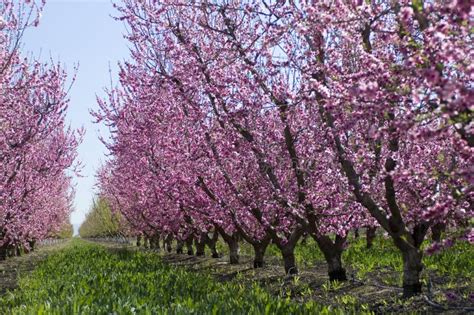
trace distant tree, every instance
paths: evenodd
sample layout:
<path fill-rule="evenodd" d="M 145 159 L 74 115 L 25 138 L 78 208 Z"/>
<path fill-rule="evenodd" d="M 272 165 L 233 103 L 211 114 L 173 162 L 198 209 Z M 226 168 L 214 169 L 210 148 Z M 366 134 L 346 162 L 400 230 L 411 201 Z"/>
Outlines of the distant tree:
<path fill-rule="evenodd" d="M 97 197 L 93 202 L 90 212 L 86 216 L 86 220 L 80 225 L 79 232 L 80 236 L 85 238 L 94 237 L 106 237 L 125 236 L 129 234 L 127 225 L 120 214 L 111 210 L 105 199 L 101 197 Z"/>

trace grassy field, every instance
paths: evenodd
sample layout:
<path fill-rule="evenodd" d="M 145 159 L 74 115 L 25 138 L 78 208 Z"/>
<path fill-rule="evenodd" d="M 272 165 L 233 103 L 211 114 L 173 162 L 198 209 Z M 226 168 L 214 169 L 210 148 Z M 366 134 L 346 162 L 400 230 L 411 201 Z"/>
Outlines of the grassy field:
<path fill-rule="evenodd" d="M 466 311 L 473 303 L 473 290 L 474 254 L 473 246 L 461 243 L 441 254 L 426 257 L 424 261 L 426 268 L 422 278 L 429 291 L 424 295 L 407 300 L 400 299 L 401 259 L 389 241 L 379 238 L 372 249 L 366 249 L 362 240 L 356 241 L 346 252 L 344 259 L 351 279 L 344 283 L 328 283 L 322 255 L 311 241 L 299 246 L 296 255 L 301 271 L 297 277 L 290 279 L 284 277 L 278 253 L 274 247 L 269 248 L 266 267 L 257 271 L 251 268 L 251 252 L 249 246 L 241 246 L 242 263 L 238 265 L 229 265 L 225 256 L 219 259 L 140 251 L 128 246 L 109 244 L 96 244 L 76 239 L 63 246 L 43 260 L 32 273 L 21 275 L 18 288 L 0 297 L 0 314 L 316 314 L 335 314 L 385 312 L 421 312 L 448 311 L 456 313 Z M 435 306 L 426 303 L 426 294 L 430 297 Z M 225 247 L 221 244 L 221 251 L 225 253 Z"/>
<path fill-rule="evenodd" d="M 69 247 L 50 256 L 30 275 L 21 279 L 18 289 L 5 295 L 0 302 L 0 313 L 5 314 L 168 314 L 290 314 L 336 313 L 329 308 L 321 308 L 314 302 L 297 303 L 289 298 L 274 298 L 257 284 L 248 287 L 233 281 L 221 283 L 207 274 L 192 272 L 165 264 L 152 253 L 146 253 L 124 249 L 107 249 L 101 246 L 76 240 Z"/>

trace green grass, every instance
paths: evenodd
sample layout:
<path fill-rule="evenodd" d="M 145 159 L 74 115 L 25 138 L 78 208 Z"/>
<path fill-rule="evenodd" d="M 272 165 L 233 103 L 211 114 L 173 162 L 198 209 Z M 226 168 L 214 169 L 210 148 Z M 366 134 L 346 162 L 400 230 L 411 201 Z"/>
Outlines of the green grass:
<path fill-rule="evenodd" d="M 377 236 L 374 241 L 371 249 L 366 248 L 365 238 L 361 237 L 355 240 L 351 238 L 348 243 L 348 247 L 343 254 L 343 264 L 353 270 L 357 271 L 357 276 L 361 278 L 365 277 L 367 273 L 379 270 L 394 271 L 398 272 L 399 283 L 401 286 L 402 269 L 403 271 L 402 258 L 400 252 L 393 244 L 392 239 L 387 239 L 381 236 Z M 430 256 L 424 255 L 423 262 L 426 271 L 432 271 L 441 276 L 445 276 L 453 280 L 459 279 L 459 277 L 470 279 L 474 279 L 474 246 L 465 241 L 459 241 L 453 246 L 445 250 Z M 308 238 L 305 244 L 299 244 L 295 250 L 295 258 L 299 266 L 313 266 L 316 264 L 325 262 L 324 257 L 322 253 L 313 239 Z M 282 257 L 276 245 L 270 245 L 267 250 L 266 257 Z M 251 256 L 253 255 L 252 248 L 250 245 L 242 244 L 242 254 Z M 228 251 L 222 241 L 220 247 L 223 252 Z M 424 245 L 425 248 L 429 243 L 427 240 Z"/>
<path fill-rule="evenodd" d="M 378 269 L 387 268 L 397 271 L 402 272 L 403 268 L 401 255 L 399 251 L 393 244 L 392 240 L 377 236 L 371 249 L 366 248 L 365 239 L 362 237 L 355 240 L 351 239 L 348 244 L 348 248 L 343 252 L 343 263 L 352 268 L 360 271 L 362 275 L 374 271 Z M 441 275 L 450 276 L 454 278 L 462 277 L 474 279 L 474 246 L 464 241 L 459 241 L 453 246 L 445 250 L 430 256 L 424 255 L 423 260 L 423 264 L 427 270 L 435 271 Z M 324 262 L 324 256 L 318 248 L 316 244 L 312 239 L 308 239 L 306 244 L 299 244 L 295 250 L 295 254 L 297 262 L 302 265 L 309 265 L 320 262 Z M 275 250 L 269 251 L 269 255 L 280 255 L 276 247 Z M 424 247 L 428 245 L 427 241 Z"/>
<path fill-rule="evenodd" d="M 220 282 L 208 272 L 198 272 L 164 263 L 159 254 L 125 249 L 107 249 L 101 246 L 75 239 L 67 247 L 52 254 L 36 268 L 34 272 L 21 278 L 18 289 L 0 297 L 0 314 L 283 314 L 337 314 L 360 313 L 366 310 L 365 300 L 348 292 L 337 293 L 339 284 L 326 283 L 320 288 L 311 286 L 310 280 L 297 277 L 290 286 L 281 277 L 282 285 L 289 292 L 298 292 L 293 300 L 283 294 L 272 292 L 272 287 L 264 284 L 258 285 L 255 280 L 255 271 L 239 274 L 231 281 Z M 363 279 L 373 277 L 372 272 L 381 277 L 383 283 L 397 286 L 401 284 L 402 266 L 400 254 L 390 240 L 378 236 L 372 249 L 365 249 L 365 239 L 352 240 L 343 256 L 345 266 L 357 272 L 357 276 Z M 459 242 L 454 246 L 437 254 L 424 257 L 425 273 L 435 273 L 447 281 L 440 290 L 455 290 L 467 300 L 472 288 L 469 279 L 474 279 L 474 246 L 464 242 Z M 308 239 L 306 244 L 299 244 L 295 252 L 298 263 L 302 268 L 316 264 L 323 266 L 324 258 L 313 240 Z M 279 263 L 280 254 L 276 246 L 270 245 L 267 252 L 267 259 Z M 251 246 L 242 244 L 242 255 L 253 255 Z M 322 303 L 334 306 L 323 306 L 314 301 L 315 294 L 325 297 Z M 222 253 L 227 251 L 225 245 L 221 241 L 218 245 Z"/>
<path fill-rule="evenodd" d="M 164 264 L 156 254 L 123 250 L 111 251 L 99 246 L 75 239 L 69 247 L 49 256 L 33 273 L 21 279 L 18 289 L 5 295 L 0 301 L 0 314 L 316 314 L 343 314 L 343 311 L 320 306 L 314 302 L 299 303 L 283 298 L 275 298 L 256 284 L 249 287 L 234 281 L 219 283 L 209 275 L 189 272 L 182 268 L 174 267 Z"/>

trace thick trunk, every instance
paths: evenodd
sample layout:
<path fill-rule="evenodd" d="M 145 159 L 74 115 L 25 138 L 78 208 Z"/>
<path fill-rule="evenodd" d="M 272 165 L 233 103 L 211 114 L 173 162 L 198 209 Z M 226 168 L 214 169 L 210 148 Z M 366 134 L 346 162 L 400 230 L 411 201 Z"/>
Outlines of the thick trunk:
<path fill-rule="evenodd" d="M 264 258 L 265 252 L 269 242 L 264 242 L 266 243 L 258 243 L 252 244 L 252 245 L 254 249 L 254 259 L 253 264 L 254 268 L 262 268 L 264 265 Z"/>
<path fill-rule="evenodd" d="M 342 253 L 344 250 L 344 245 L 346 241 L 346 237 L 342 237 L 337 234 L 335 241 L 332 241 L 330 237 L 326 235 L 313 235 L 314 238 L 325 258 L 328 269 L 329 281 L 347 281 L 346 270 L 342 266 Z"/>
<path fill-rule="evenodd" d="M 171 253 L 172 249 L 172 242 L 173 238 L 172 235 L 168 235 L 165 240 L 166 245 L 166 249 L 168 253 Z"/>
<path fill-rule="evenodd" d="M 29 243 L 30 251 L 34 251 L 36 248 L 36 240 L 30 240 Z"/>
<path fill-rule="evenodd" d="M 149 243 L 150 249 L 154 250 L 155 248 L 155 243 L 153 235 L 149 240 Z"/>
<path fill-rule="evenodd" d="M 183 254 L 184 241 L 181 240 L 177 240 L 177 244 L 176 251 L 177 254 Z"/>
<path fill-rule="evenodd" d="M 6 249 L 6 257 L 13 257 L 14 255 L 13 248 L 12 246 L 8 246 Z"/>
<path fill-rule="evenodd" d="M 421 288 L 420 275 L 423 268 L 422 261 L 422 251 L 414 248 L 410 248 L 410 249 L 402 251 L 403 261 L 403 297 L 407 298 L 421 293 Z"/>
<path fill-rule="evenodd" d="M 423 241 L 429 228 L 429 225 L 424 223 L 419 223 L 413 227 L 413 230 L 411 234 L 407 233 L 401 236 L 396 235 L 392 235 L 392 238 L 396 247 L 401 251 L 403 260 L 403 296 L 407 298 L 421 293 L 421 288 L 420 275 L 423 268 L 422 260 L 423 252 L 420 248 Z"/>
<path fill-rule="evenodd" d="M 136 245 L 137 247 L 141 247 L 142 245 L 142 237 L 143 236 L 139 235 L 137 237 Z"/>
<path fill-rule="evenodd" d="M 239 252 L 240 250 L 239 243 L 236 237 L 232 237 L 229 241 L 226 241 L 227 244 L 229 248 L 229 254 L 230 264 L 238 264 L 239 262 Z"/>
<path fill-rule="evenodd" d="M 193 246 L 193 237 L 191 236 L 189 236 L 186 240 L 187 254 L 190 255 L 194 255 L 194 250 L 192 244 Z"/>
<path fill-rule="evenodd" d="M 282 250 L 282 255 L 284 262 L 285 273 L 288 275 L 294 275 L 298 274 L 298 270 L 296 264 L 294 253 L 294 247 L 289 247 Z"/>
<path fill-rule="evenodd" d="M 298 226 L 289 236 L 287 240 L 284 240 L 280 238 L 274 233 L 271 234 L 272 240 L 277 246 L 281 252 L 284 263 L 285 273 L 290 276 L 298 274 L 298 269 L 296 263 L 294 254 L 294 250 L 301 236 L 303 235 L 304 231 L 302 227 Z"/>
<path fill-rule="evenodd" d="M 217 250 L 216 244 L 217 244 L 219 234 L 216 232 L 214 232 L 211 238 L 206 235 L 206 243 L 210 249 L 212 254 L 212 258 L 219 258 L 220 256 Z"/>
<path fill-rule="evenodd" d="M 205 256 L 205 243 L 203 242 L 198 242 L 198 240 L 195 244 L 196 248 L 196 256 Z"/>
<path fill-rule="evenodd" d="M 354 232 L 354 239 L 358 239 L 359 237 L 359 229 L 355 229 Z"/>
<path fill-rule="evenodd" d="M 7 256 L 7 250 L 5 246 L 1 246 L 0 249 L 0 261 L 5 260 Z"/>
<path fill-rule="evenodd" d="M 205 256 L 205 251 L 206 239 L 207 235 L 203 233 L 200 239 L 196 238 L 195 241 L 196 252 L 196 256 Z"/>
<path fill-rule="evenodd" d="M 155 240 L 153 235 L 150 239 L 149 245 L 150 243 L 150 249 L 153 249 L 154 250 L 156 246 L 155 244 Z"/>
<path fill-rule="evenodd" d="M 144 247 L 145 249 L 149 249 L 150 247 L 150 241 L 149 237 L 145 236 L 144 239 Z"/>
<path fill-rule="evenodd" d="M 444 232 L 446 228 L 446 224 L 442 223 L 437 223 L 431 227 L 432 239 L 432 240 L 436 242 L 440 242 L 442 233 Z"/>
<path fill-rule="evenodd" d="M 315 238 L 316 241 L 325 258 L 328 268 L 328 275 L 330 281 L 347 281 L 346 271 L 343 267 L 342 262 L 342 257 L 343 247 L 346 239 L 336 235 L 336 239 L 334 242 L 327 236 L 323 235 Z"/>
<path fill-rule="evenodd" d="M 163 236 L 162 243 L 162 248 L 165 249 L 166 249 L 167 240 L 166 242 L 167 236 L 165 236 L 167 235 Z"/>
<path fill-rule="evenodd" d="M 376 235 L 376 227 L 367 227 L 366 230 L 366 248 L 368 249 L 372 248 L 374 239 L 375 239 Z"/>
<path fill-rule="evenodd" d="M 216 225 L 217 226 L 215 226 L 218 232 L 219 232 L 229 248 L 229 254 L 230 264 L 238 264 L 239 262 L 239 236 L 237 233 L 231 234 L 232 235 L 226 233 L 223 229 Z"/>
<path fill-rule="evenodd" d="M 155 245 L 157 250 L 161 250 L 160 241 L 160 237 L 158 234 L 155 240 L 156 245 L 155 243 Z"/>
<path fill-rule="evenodd" d="M 341 257 L 343 252 L 335 251 L 328 257 L 326 257 L 327 262 L 328 266 L 328 270 L 329 280 L 332 281 L 345 281 L 347 280 L 346 271 L 342 266 L 342 261 Z"/>

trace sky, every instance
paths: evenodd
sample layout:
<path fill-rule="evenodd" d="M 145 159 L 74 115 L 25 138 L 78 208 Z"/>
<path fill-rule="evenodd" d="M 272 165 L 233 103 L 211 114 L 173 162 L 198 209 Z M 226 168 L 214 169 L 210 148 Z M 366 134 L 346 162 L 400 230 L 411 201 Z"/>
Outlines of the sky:
<path fill-rule="evenodd" d="M 94 123 L 88 111 L 97 109 L 96 96 L 105 96 L 104 88 L 111 86 L 111 77 L 113 82 L 117 82 L 117 63 L 126 59 L 128 55 L 127 41 L 122 37 L 126 30 L 122 23 L 113 19 L 116 13 L 110 0 L 48 0 L 41 19 L 39 26 L 28 30 L 23 39 L 23 50 L 45 61 L 52 59 L 62 63 L 71 76 L 74 74 L 74 66 L 79 65 L 76 81 L 72 87 L 69 95 L 70 101 L 69 109 L 66 119 L 73 128 L 85 127 L 86 133 L 84 139 L 78 150 L 78 157 L 83 166 L 81 176 L 74 178 L 76 193 L 74 203 L 74 211 L 71 216 L 71 222 L 74 226 L 76 231 L 90 207 L 95 193 L 95 172 L 106 159 L 106 149 L 99 139 L 98 135 L 107 136 L 107 130 L 103 127 Z"/>

